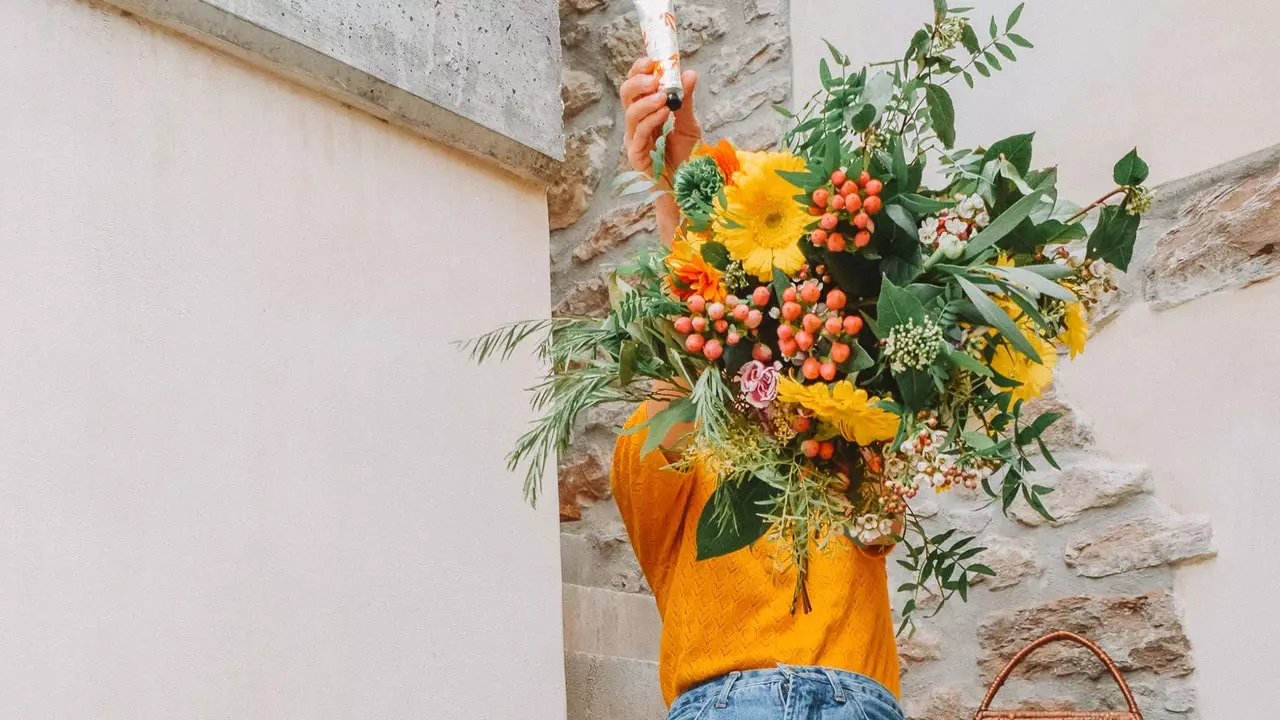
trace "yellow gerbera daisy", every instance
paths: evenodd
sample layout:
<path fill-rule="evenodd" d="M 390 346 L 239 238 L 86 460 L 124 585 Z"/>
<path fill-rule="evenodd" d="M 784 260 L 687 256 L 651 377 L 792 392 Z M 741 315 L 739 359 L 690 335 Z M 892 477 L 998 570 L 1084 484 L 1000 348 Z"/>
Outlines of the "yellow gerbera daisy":
<path fill-rule="evenodd" d="M 782 402 L 800 405 L 814 413 L 819 419 L 836 427 L 845 439 L 864 446 L 879 441 L 892 440 L 896 435 L 900 420 L 898 415 L 872 405 L 880 400 L 870 395 L 864 390 L 856 387 L 848 380 L 827 384 L 804 385 L 788 377 L 782 377 L 779 382 L 777 398 Z"/>
<path fill-rule="evenodd" d="M 724 191 L 725 202 L 723 208 L 717 200 L 716 239 L 724 244 L 733 258 L 741 262 L 745 270 L 763 282 L 771 281 L 774 266 L 788 274 L 797 273 L 805 261 L 799 243 L 806 226 L 812 219 L 806 208 L 793 198 L 803 190 L 779 176 L 778 171 L 803 171 L 806 167 L 803 159 L 787 152 L 738 152 L 740 168 Z"/>
<path fill-rule="evenodd" d="M 1041 362 L 1037 363 L 1013 347 L 1006 341 L 1001 343 L 996 350 L 990 365 L 992 370 L 1002 376 L 1021 384 L 1011 390 L 1015 399 L 1026 401 L 1041 396 L 1052 381 L 1057 360 L 1057 351 L 1053 344 L 1039 334 L 1033 321 L 1010 300 L 996 300 L 1006 312 L 1015 319 L 1023 335 L 1040 357 Z"/>
<path fill-rule="evenodd" d="M 1077 302 L 1066 305 L 1065 322 L 1065 329 L 1058 339 L 1069 348 L 1072 360 L 1083 351 L 1089 337 L 1089 325 L 1084 307 L 1082 303 Z"/>

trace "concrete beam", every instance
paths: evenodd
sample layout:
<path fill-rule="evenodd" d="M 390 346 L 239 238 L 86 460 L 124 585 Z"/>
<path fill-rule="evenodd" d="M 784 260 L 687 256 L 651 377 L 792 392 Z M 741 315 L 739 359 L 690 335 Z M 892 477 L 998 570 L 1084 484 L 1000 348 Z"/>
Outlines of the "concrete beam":
<path fill-rule="evenodd" d="M 103 0 L 111 5 L 238 57 L 416 133 L 492 161 L 524 177 L 546 180 L 563 157 L 563 126 L 561 121 L 559 19 L 556 4 L 535 0 L 454 0 L 411 8 L 406 4 L 329 0 Z"/>

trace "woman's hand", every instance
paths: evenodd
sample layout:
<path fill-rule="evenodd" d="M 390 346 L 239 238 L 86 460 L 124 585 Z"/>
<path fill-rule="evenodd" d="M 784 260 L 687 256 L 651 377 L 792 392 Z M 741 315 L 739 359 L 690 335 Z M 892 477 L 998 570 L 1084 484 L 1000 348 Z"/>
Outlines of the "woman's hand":
<path fill-rule="evenodd" d="M 654 61 L 648 58 L 641 58 L 634 63 L 619 92 L 626 119 L 625 144 L 629 161 L 635 170 L 648 174 L 652 173 L 652 160 L 650 155 L 666 121 L 673 114 L 666 106 L 666 94 L 660 91 L 658 77 L 653 73 Z M 668 178 L 673 169 L 687 159 L 702 136 L 702 131 L 694 113 L 694 93 L 698 74 L 690 69 L 682 74 L 684 89 L 683 106 L 674 113 L 675 121 L 667 140 L 664 176 Z"/>

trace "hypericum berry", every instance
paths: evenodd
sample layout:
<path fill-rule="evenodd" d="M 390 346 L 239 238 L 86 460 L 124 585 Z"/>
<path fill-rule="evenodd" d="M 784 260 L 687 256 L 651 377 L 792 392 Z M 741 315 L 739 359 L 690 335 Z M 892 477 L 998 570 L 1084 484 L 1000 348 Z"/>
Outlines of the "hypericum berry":
<path fill-rule="evenodd" d="M 803 311 L 801 306 L 797 303 L 793 301 L 789 301 L 783 303 L 781 310 L 782 317 L 789 322 L 793 322 L 800 317 Z"/>
<path fill-rule="evenodd" d="M 798 433 L 806 432 L 810 427 L 810 419 L 806 416 L 801 415 L 796 417 L 791 421 L 791 426 L 794 431 Z"/>
<path fill-rule="evenodd" d="M 794 341 L 799 348 L 799 349 L 807 351 L 813 346 L 814 340 L 813 335 L 807 331 L 801 330 L 795 334 Z"/>
<path fill-rule="evenodd" d="M 714 361 L 720 358 L 723 353 L 723 347 L 719 340 L 713 339 L 706 342 L 702 351 L 704 356 L 709 360 Z"/>
<path fill-rule="evenodd" d="M 777 337 L 781 340 L 791 340 L 794 336 L 795 330 L 791 325 L 781 324 L 777 330 Z"/>
<path fill-rule="evenodd" d="M 846 196 L 845 209 L 851 214 L 856 213 L 862 209 L 863 203 L 861 199 L 855 192 Z"/>
<path fill-rule="evenodd" d="M 865 212 L 861 212 L 853 217 L 853 224 L 860 230 L 864 230 L 870 224 L 870 216 Z"/>
<path fill-rule="evenodd" d="M 848 180 L 839 186 L 839 194 L 846 196 L 846 201 L 848 200 L 848 196 L 852 194 L 856 196 L 858 192 L 858 185 L 852 180 Z"/>
<path fill-rule="evenodd" d="M 865 189 L 868 196 L 875 196 L 880 194 L 883 188 L 883 182 L 877 179 L 871 179 L 866 184 Z"/>
<path fill-rule="evenodd" d="M 846 201 L 843 195 L 836 194 L 836 195 L 830 198 L 830 209 L 838 211 L 845 207 Z"/>
<path fill-rule="evenodd" d="M 725 307 L 722 303 L 716 302 L 707 306 L 706 311 L 708 316 L 713 320 L 719 320 L 723 318 L 725 314 Z"/>
<path fill-rule="evenodd" d="M 715 321 L 713 326 L 716 332 L 723 334 L 728 330 L 729 324 L 727 320 L 722 319 Z"/>
<path fill-rule="evenodd" d="M 694 334 L 688 336 L 685 341 L 685 346 L 688 352 L 697 354 L 702 351 L 705 344 L 705 339 L 700 335 Z"/>
<path fill-rule="evenodd" d="M 699 333 L 704 331 L 707 325 L 707 318 L 699 316 L 691 319 L 692 330 Z"/>
<path fill-rule="evenodd" d="M 752 295 L 752 303 L 757 306 L 760 307 L 767 305 L 770 301 L 771 295 L 769 288 L 764 286 L 761 286 L 754 289 Z"/>
<path fill-rule="evenodd" d="M 873 215 L 878 213 L 882 208 L 882 200 L 877 196 L 872 195 L 866 198 L 863 203 L 863 207 L 866 212 Z"/>
<path fill-rule="evenodd" d="M 833 289 L 827 294 L 826 303 L 829 308 L 833 310 L 839 310 L 846 306 L 847 298 L 844 292 L 838 289 Z"/>
<path fill-rule="evenodd" d="M 823 379 L 829 382 L 835 379 L 837 372 L 836 364 L 832 362 L 821 363 L 820 374 Z"/>
<path fill-rule="evenodd" d="M 838 187 L 844 184 L 847 180 L 847 174 L 844 170 L 836 169 L 831 176 L 831 181 L 834 186 Z"/>
<path fill-rule="evenodd" d="M 688 302 L 688 306 L 693 313 L 701 313 L 705 311 L 706 305 L 705 299 L 700 295 L 695 294 L 689 297 Z"/>
<path fill-rule="evenodd" d="M 782 298 L 783 302 L 795 302 L 797 295 L 796 290 L 792 287 L 788 287 L 783 290 Z"/>
<path fill-rule="evenodd" d="M 749 311 L 745 324 L 750 329 L 755 329 L 759 327 L 763 320 L 763 313 L 757 309 L 753 309 Z"/>
<path fill-rule="evenodd" d="M 870 242 L 872 237 L 870 232 L 866 230 L 862 230 L 855 236 L 855 240 L 854 242 L 856 247 L 861 248 L 866 247 Z"/>
<path fill-rule="evenodd" d="M 825 441 L 820 444 L 819 454 L 822 459 L 830 459 L 833 457 L 835 448 L 833 443 L 829 441 Z"/>
<path fill-rule="evenodd" d="M 830 196 L 830 194 L 828 190 L 821 188 L 813 192 L 812 197 L 814 205 L 823 208 L 827 207 Z"/>
<path fill-rule="evenodd" d="M 846 247 L 846 242 L 844 237 L 839 233 L 832 233 L 828 239 L 826 245 L 827 249 L 832 252 L 843 252 Z"/>
<path fill-rule="evenodd" d="M 692 323 L 691 318 L 682 316 L 678 318 L 674 321 L 674 326 L 677 332 L 684 334 L 688 334 L 692 332 Z"/>
<path fill-rule="evenodd" d="M 816 380 L 820 375 L 821 364 L 815 358 L 809 357 L 804 362 L 801 368 L 802 375 L 807 379 L 812 380 Z"/>
<path fill-rule="evenodd" d="M 738 306 L 742 302 L 739 298 L 734 295 L 728 295 L 725 300 L 724 303 L 726 307 L 731 310 Z"/>
<path fill-rule="evenodd" d="M 823 215 L 824 209 L 812 205 L 808 207 L 808 211 L 810 215 L 816 216 Z"/>
<path fill-rule="evenodd" d="M 762 344 L 756 344 L 753 348 L 752 353 L 753 359 L 763 363 L 769 362 L 772 358 L 773 354 L 772 350 L 769 346 Z"/>
<path fill-rule="evenodd" d="M 726 337 L 726 342 L 730 345 L 738 345 L 741 339 L 740 335 L 736 332 L 730 331 Z"/>
<path fill-rule="evenodd" d="M 826 332 L 831 335 L 839 335 L 842 329 L 842 324 L 841 320 L 838 316 L 832 315 L 825 320 L 824 327 Z"/>
<path fill-rule="evenodd" d="M 821 318 L 815 314 L 809 313 L 804 316 L 802 320 L 802 326 L 805 331 L 811 334 L 815 333 L 823 326 L 823 322 Z"/>
<path fill-rule="evenodd" d="M 732 314 L 733 318 L 740 322 L 746 320 L 750 311 L 749 305 L 739 304 L 733 307 Z"/>
<path fill-rule="evenodd" d="M 811 235 L 811 240 L 815 246 L 823 246 L 827 244 L 828 240 L 828 236 L 827 231 L 820 228 L 812 230 Z"/>
<path fill-rule="evenodd" d="M 865 188 L 872 179 L 868 171 L 863 170 L 861 173 L 858 180 L 858 185 Z"/>
<path fill-rule="evenodd" d="M 823 229 L 830 230 L 834 229 L 838 224 L 839 221 L 837 216 L 831 213 L 824 213 L 820 220 L 820 225 Z"/>
<path fill-rule="evenodd" d="M 851 353 L 851 350 L 849 346 L 843 343 L 833 343 L 831 350 L 831 358 L 836 363 L 843 363 L 848 360 Z"/>
<path fill-rule="evenodd" d="M 850 315 L 845 317 L 843 324 L 843 328 L 846 334 L 851 335 L 855 335 L 859 334 L 864 325 L 862 318 L 856 315 Z"/>
<path fill-rule="evenodd" d="M 800 290 L 800 296 L 803 301 L 808 304 L 812 304 L 817 302 L 820 296 L 820 288 L 816 282 L 804 283 Z"/>
<path fill-rule="evenodd" d="M 802 442 L 800 447 L 802 452 L 806 457 L 813 458 L 818 456 L 820 452 L 820 442 L 810 439 Z"/>
<path fill-rule="evenodd" d="M 785 340 L 779 340 L 779 348 L 784 357 L 789 357 L 796 355 L 800 351 L 794 338 Z"/>

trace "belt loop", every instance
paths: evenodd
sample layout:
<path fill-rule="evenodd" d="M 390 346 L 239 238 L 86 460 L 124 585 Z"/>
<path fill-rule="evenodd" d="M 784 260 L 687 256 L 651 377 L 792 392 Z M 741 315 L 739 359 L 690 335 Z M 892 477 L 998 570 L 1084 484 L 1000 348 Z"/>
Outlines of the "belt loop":
<path fill-rule="evenodd" d="M 823 668 L 823 671 L 831 684 L 835 693 L 834 698 L 837 703 L 845 703 L 846 701 L 843 688 L 834 672 L 828 668 Z"/>
<path fill-rule="evenodd" d="M 734 684 L 741 675 L 740 671 L 734 671 L 729 674 L 727 679 L 722 686 L 721 691 L 715 706 L 719 709 L 728 708 L 728 696 Z"/>

